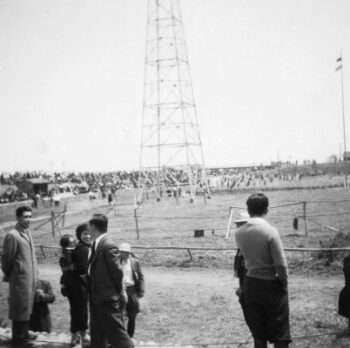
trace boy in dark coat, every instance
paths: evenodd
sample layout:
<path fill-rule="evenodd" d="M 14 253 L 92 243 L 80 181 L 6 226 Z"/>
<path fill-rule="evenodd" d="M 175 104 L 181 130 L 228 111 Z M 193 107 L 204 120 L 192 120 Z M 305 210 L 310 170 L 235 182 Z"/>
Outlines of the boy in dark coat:
<path fill-rule="evenodd" d="M 52 328 L 52 323 L 49 309 L 48 304 L 55 302 L 55 296 L 53 292 L 51 284 L 48 281 L 39 279 L 37 282 L 35 297 L 32 315 L 31 314 L 29 325 L 30 330 L 38 332 L 46 332 L 50 333 Z"/>

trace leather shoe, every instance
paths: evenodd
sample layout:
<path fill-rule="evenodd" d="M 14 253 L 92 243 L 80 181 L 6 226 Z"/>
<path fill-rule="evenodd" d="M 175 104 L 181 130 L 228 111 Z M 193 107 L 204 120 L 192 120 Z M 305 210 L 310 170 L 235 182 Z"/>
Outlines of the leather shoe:
<path fill-rule="evenodd" d="M 28 332 L 25 337 L 26 340 L 35 340 L 38 336 L 38 334 L 32 332 Z"/>

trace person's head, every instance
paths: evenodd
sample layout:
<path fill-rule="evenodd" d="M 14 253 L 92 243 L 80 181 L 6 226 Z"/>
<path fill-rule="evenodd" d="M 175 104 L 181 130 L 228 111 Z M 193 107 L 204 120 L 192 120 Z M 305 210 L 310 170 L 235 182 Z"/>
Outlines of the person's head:
<path fill-rule="evenodd" d="M 246 203 L 248 212 L 251 217 L 256 216 L 263 216 L 267 214 L 268 213 L 268 209 L 269 203 L 267 196 L 266 196 L 262 193 L 256 193 L 251 195 L 248 199 Z"/>
<path fill-rule="evenodd" d="M 90 220 L 89 221 L 88 230 L 90 233 L 93 240 L 94 240 L 100 235 L 107 232 L 108 224 L 108 218 L 106 215 L 102 214 L 94 214 Z"/>
<path fill-rule="evenodd" d="M 66 234 L 62 236 L 60 240 L 60 246 L 64 249 L 69 251 L 74 249 L 76 245 L 76 241 L 73 235 L 67 234 Z"/>
<path fill-rule="evenodd" d="M 131 248 L 130 244 L 126 243 L 121 243 L 118 249 L 119 249 L 121 261 L 123 261 L 127 260 L 130 256 L 131 252 Z"/>
<path fill-rule="evenodd" d="M 77 240 L 89 245 L 91 244 L 91 234 L 88 229 L 88 225 L 87 223 L 83 223 L 83 224 L 78 225 L 76 229 L 76 236 Z"/>
<path fill-rule="evenodd" d="M 24 228 L 26 229 L 29 228 L 32 216 L 32 211 L 30 207 L 28 206 L 21 206 L 16 209 L 16 217 L 19 224 L 20 225 Z"/>

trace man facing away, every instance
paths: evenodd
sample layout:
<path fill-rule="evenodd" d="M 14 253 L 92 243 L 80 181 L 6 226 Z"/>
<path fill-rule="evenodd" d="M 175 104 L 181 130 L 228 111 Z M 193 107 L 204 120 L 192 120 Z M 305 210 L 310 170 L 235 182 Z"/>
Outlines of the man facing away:
<path fill-rule="evenodd" d="M 102 214 L 94 214 L 89 223 L 88 228 L 94 241 L 92 245 L 89 257 L 88 266 L 90 297 L 90 324 L 91 348 L 103 348 L 107 347 L 107 342 L 114 348 L 133 348 L 134 345 L 125 328 L 122 315 L 122 309 L 127 299 L 125 291 L 123 288 L 123 272 L 120 263 L 118 247 L 107 237 L 108 217 Z"/>
<path fill-rule="evenodd" d="M 238 229 L 235 234 L 237 247 L 241 250 L 244 257 L 247 274 L 243 286 L 245 317 L 248 326 L 254 339 L 254 348 L 267 348 L 267 341 L 274 343 L 274 348 L 281 348 L 288 347 L 291 341 L 289 325 L 288 282 L 287 264 L 281 241 L 277 230 L 268 223 L 264 218 L 268 211 L 268 198 L 262 193 L 258 193 L 250 196 L 247 201 L 247 207 L 250 218 L 247 223 Z"/>
<path fill-rule="evenodd" d="M 37 263 L 34 244 L 30 233 L 28 229 L 30 225 L 32 214 L 31 208 L 27 206 L 21 206 L 16 209 L 17 224 L 14 229 L 8 232 L 4 240 L 3 246 L 2 263 L 1 267 L 4 274 L 4 281 L 9 282 L 9 319 L 12 320 L 12 341 L 15 345 L 24 343 L 29 340 L 33 339 L 37 337 L 29 332 L 29 321 L 32 313 L 35 295 L 37 279 Z"/>
<path fill-rule="evenodd" d="M 145 285 L 144 284 L 144 276 L 142 272 L 141 265 L 138 259 L 132 254 L 131 250 L 131 246 L 127 243 L 121 243 L 119 247 L 120 256 L 121 264 L 123 268 L 123 281 L 126 288 L 128 299 L 126 306 L 126 312 L 128 319 L 127 331 L 130 337 L 134 336 L 136 317 L 140 310 L 139 298 L 143 298 Z"/>

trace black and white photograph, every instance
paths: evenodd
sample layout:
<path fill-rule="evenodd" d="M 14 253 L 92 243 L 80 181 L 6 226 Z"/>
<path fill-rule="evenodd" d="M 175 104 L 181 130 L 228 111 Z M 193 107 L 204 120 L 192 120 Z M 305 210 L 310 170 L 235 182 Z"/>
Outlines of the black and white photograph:
<path fill-rule="evenodd" d="M 234 348 L 309 348 L 313 347 L 346 348 L 350 343 L 350 0 L 0 0 L 0 348 Z"/>

